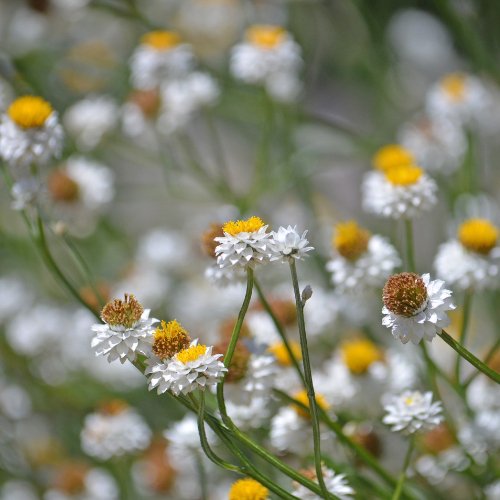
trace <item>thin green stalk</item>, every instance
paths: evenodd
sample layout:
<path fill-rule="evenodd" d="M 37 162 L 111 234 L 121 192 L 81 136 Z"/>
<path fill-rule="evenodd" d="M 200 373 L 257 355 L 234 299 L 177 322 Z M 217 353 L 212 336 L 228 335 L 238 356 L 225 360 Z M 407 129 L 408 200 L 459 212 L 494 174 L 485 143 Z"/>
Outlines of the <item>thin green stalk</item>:
<path fill-rule="evenodd" d="M 229 170 L 225 155 L 224 150 L 223 144 L 212 114 L 210 110 L 207 110 L 205 113 L 206 122 L 208 127 L 211 138 L 212 145 L 215 151 L 216 161 L 220 170 L 222 177 L 229 181 Z"/>
<path fill-rule="evenodd" d="M 470 290 L 465 291 L 463 308 L 462 321 L 460 334 L 459 341 L 461 345 L 465 346 L 470 316 L 472 302 L 473 292 Z M 455 364 L 455 380 L 457 384 L 461 384 L 460 383 L 461 358 L 458 354 Z"/>
<path fill-rule="evenodd" d="M 498 339 L 493 345 L 488 352 L 485 358 L 484 359 L 484 364 L 488 364 L 491 359 L 492 359 L 496 352 L 500 347 L 500 339 Z M 467 388 L 470 384 L 479 374 L 479 372 L 474 372 L 476 373 L 471 374 L 467 380 L 463 383 L 464 388 Z"/>
<path fill-rule="evenodd" d="M 280 336 L 294 368 L 302 382 L 304 387 L 306 387 L 306 383 L 303 372 L 300 367 L 299 362 L 296 358 L 291 348 L 286 335 L 285 331 L 283 327 L 277 318 L 269 304 L 257 280 L 254 280 L 254 285 L 257 292 L 260 300 L 264 308 L 272 320 L 274 325 Z"/>
<path fill-rule="evenodd" d="M 400 475 L 398 481 L 396 488 L 392 497 L 392 500 L 399 500 L 402 493 L 407 471 L 410 461 L 414 446 L 414 441 L 413 436 L 410 440 L 407 451 L 404 461 L 403 467 Z"/>
<path fill-rule="evenodd" d="M 313 431 L 314 457 L 316 473 L 319 484 L 324 495 L 328 497 L 328 491 L 323 476 L 321 456 L 321 446 L 320 442 L 321 438 L 320 432 L 318 411 L 313 382 L 307 342 L 307 337 L 303 312 L 304 304 L 301 297 L 295 263 L 295 259 L 291 258 L 289 264 L 293 285 L 296 304 L 299 333 L 302 355 L 304 374 L 304 379 L 306 384 L 310 410 Z"/>
<path fill-rule="evenodd" d="M 484 374 L 497 383 L 500 384 L 500 373 L 499 373 L 492 369 L 480 360 L 458 342 L 452 337 L 444 330 L 438 335 L 462 357 L 471 364 L 477 369 Z"/>
<path fill-rule="evenodd" d="M 413 231 L 413 225 L 411 219 L 404 219 L 405 227 L 406 249 L 406 267 L 409 272 L 415 272 L 416 267 L 415 264 L 414 250 Z"/>

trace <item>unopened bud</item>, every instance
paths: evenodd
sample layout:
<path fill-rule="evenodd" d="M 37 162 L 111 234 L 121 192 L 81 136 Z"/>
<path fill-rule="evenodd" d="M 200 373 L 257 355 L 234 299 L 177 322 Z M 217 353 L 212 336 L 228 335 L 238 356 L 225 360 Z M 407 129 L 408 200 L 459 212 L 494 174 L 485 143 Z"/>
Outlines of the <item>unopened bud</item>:
<path fill-rule="evenodd" d="M 301 296 L 302 305 L 304 306 L 306 302 L 306 301 L 310 299 L 313 293 L 312 287 L 309 285 L 307 285 L 303 290 Z"/>

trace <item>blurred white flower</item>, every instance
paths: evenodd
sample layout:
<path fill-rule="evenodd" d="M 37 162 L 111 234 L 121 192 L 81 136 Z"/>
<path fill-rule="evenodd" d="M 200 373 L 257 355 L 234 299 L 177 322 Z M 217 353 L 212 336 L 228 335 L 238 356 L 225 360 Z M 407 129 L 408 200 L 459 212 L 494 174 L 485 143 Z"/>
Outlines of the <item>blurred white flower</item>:
<path fill-rule="evenodd" d="M 348 500 L 356 493 L 350 486 L 347 481 L 344 474 L 337 474 L 331 469 L 325 466 L 322 466 L 322 471 L 323 477 L 327 490 L 340 500 Z M 322 498 L 299 483 L 294 482 L 293 487 L 292 494 L 302 500 L 319 500 Z M 317 483 L 317 477 L 315 471 L 310 471 L 314 473 L 313 480 Z"/>
<path fill-rule="evenodd" d="M 301 260 L 307 256 L 307 252 L 311 251 L 315 248 L 308 246 L 309 242 L 306 238 L 307 230 L 301 234 L 297 233 L 296 226 L 293 227 L 289 225 L 287 228 L 280 226 L 277 232 L 273 231 L 272 234 L 272 241 L 273 249 L 277 257 L 280 256 L 280 260 L 286 263 L 291 259 Z"/>

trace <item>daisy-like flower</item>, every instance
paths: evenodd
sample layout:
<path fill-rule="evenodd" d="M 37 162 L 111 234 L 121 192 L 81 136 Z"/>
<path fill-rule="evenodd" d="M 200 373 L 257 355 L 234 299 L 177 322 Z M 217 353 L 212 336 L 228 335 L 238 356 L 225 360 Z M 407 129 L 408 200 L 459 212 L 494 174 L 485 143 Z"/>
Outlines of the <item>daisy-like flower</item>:
<path fill-rule="evenodd" d="M 0 156 L 12 166 L 26 168 L 34 164 L 41 166 L 47 164 L 51 159 L 60 155 L 63 143 L 63 130 L 59 123 L 57 114 L 49 103 L 40 97 L 36 96 L 23 96 L 12 102 L 7 111 L 0 119 Z"/>
<path fill-rule="evenodd" d="M 238 479 L 231 487 L 228 497 L 228 500 L 267 500 L 269 497 L 269 490 L 252 478 Z"/>
<path fill-rule="evenodd" d="M 403 125 L 398 134 L 400 142 L 413 154 L 416 163 L 424 168 L 429 172 L 447 175 L 457 170 L 462 163 L 467 146 L 467 139 L 461 126 L 451 120 L 444 118 L 435 118 L 425 115 L 419 115 L 413 120 Z"/>
<path fill-rule="evenodd" d="M 400 395 L 392 396 L 389 401 L 384 407 L 386 414 L 383 419 L 383 423 L 391 426 L 391 430 L 395 432 L 401 432 L 404 434 L 412 434 L 420 430 L 431 430 L 443 421 L 441 402 L 432 402 L 433 396 L 431 392 L 422 393 L 418 391 L 405 391 Z"/>
<path fill-rule="evenodd" d="M 422 169 L 414 165 L 408 164 L 389 169 L 385 172 L 374 171 L 366 174 L 362 184 L 363 202 L 363 209 L 368 212 L 383 217 L 397 219 L 405 218 L 410 219 L 415 218 L 430 210 L 436 203 L 437 186 L 434 180 L 427 176 Z"/>
<path fill-rule="evenodd" d="M 306 238 L 307 230 L 300 235 L 297 231 L 296 226 L 293 227 L 289 225 L 288 227 L 280 227 L 277 232 L 272 232 L 273 248 L 277 258 L 286 263 L 293 259 L 302 260 L 307 256 L 307 252 L 314 250 L 314 247 L 308 246 L 309 242 Z"/>
<path fill-rule="evenodd" d="M 386 280 L 401 263 L 396 249 L 384 238 L 378 235 L 372 235 L 365 229 L 357 225 L 356 221 L 349 221 L 344 223 L 340 223 L 336 226 L 332 244 L 338 255 L 327 263 L 326 269 L 331 272 L 332 283 L 342 291 L 359 291 L 367 287 L 380 288 Z"/>
<path fill-rule="evenodd" d="M 323 465 L 322 466 L 322 472 L 327 490 L 341 500 L 347 500 L 354 495 L 354 491 L 345 478 L 345 474 L 337 474 L 331 469 Z M 299 483 L 294 482 L 293 487 L 292 494 L 302 500 L 319 500 L 322 498 Z M 317 481 L 316 470 L 311 469 L 304 472 L 312 481 Z"/>
<path fill-rule="evenodd" d="M 103 460 L 107 460 L 113 457 L 137 452 L 144 449 L 149 445 L 151 437 L 151 431 L 140 415 L 125 403 L 117 399 L 104 405 L 98 412 L 87 415 L 81 433 L 81 445 L 84 452 L 90 456 Z"/>
<path fill-rule="evenodd" d="M 458 229 L 457 238 L 449 241 L 440 246 L 434 262 L 434 266 L 438 277 L 443 279 L 451 285 L 463 290 L 472 289 L 478 290 L 497 289 L 500 285 L 500 246 L 498 242 L 500 232 L 498 228 L 488 220 L 476 218 L 466 220 Z"/>
<path fill-rule="evenodd" d="M 139 46 L 135 50 L 130 60 L 131 76 L 132 84 L 135 88 L 148 90 L 157 87 L 167 80 L 174 78 L 178 78 L 186 74 L 192 66 L 193 59 L 193 55 L 189 45 L 183 43 L 178 33 L 170 31 L 157 30 L 149 32 L 142 36 Z"/>
<path fill-rule="evenodd" d="M 438 118 L 446 118 L 451 120 L 458 124 L 469 125 L 476 123 L 482 119 L 488 114 L 488 109 L 491 103 L 491 98 L 486 88 L 478 78 L 464 73 L 452 73 L 445 76 L 433 86 L 430 89 L 426 97 L 426 109 L 429 114 Z"/>
<path fill-rule="evenodd" d="M 153 326 L 158 320 L 149 318 L 149 310 L 144 310 L 142 306 L 133 295 L 125 294 L 124 300 L 116 299 L 107 303 L 102 310 L 101 315 L 104 325 L 97 324 L 92 326 L 92 331 L 96 334 L 92 340 L 91 345 L 97 355 L 107 356 L 109 362 L 119 359 L 122 364 L 127 360 L 134 361 L 137 352 L 146 355 L 150 354 L 153 341 Z"/>
<path fill-rule="evenodd" d="M 383 289 L 383 299 L 384 305 L 382 311 L 384 315 L 382 324 L 391 330 L 393 336 L 404 344 L 411 340 L 412 343 L 417 344 L 423 339 L 431 342 L 435 335 L 441 333 L 442 329 L 450 324 L 450 320 L 446 312 L 455 309 L 451 296 L 452 292 L 444 288 L 444 280 L 430 280 L 430 274 L 420 276 L 414 273 L 403 272 L 392 276 L 388 279 Z"/>
<path fill-rule="evenodd" d="M 273 98 L 283 101 L 291 101 L 295 99 L 300 91 L 301 85 L 298 78 L 298 73 L 302 65 L 301 50 L 288 32 L 282 26 L 262 25 L 254 25 L 247 30 L 245 40 L 233 48 L 231 55 L 230 68 L 234 77 L 249 84 L 263 85 Z"/>
<path fill-rule="evenodd" d="M 268 226 L 259 217 L 253 216 L 246 220 L 230 221 L 224 224 L 222 228 L 224 236 L 214 238 L 219 244 L 215 250 L 218 265 L 222 268 L 237 266 L 238 267 L 254 267 L 256 263 L 267 263 L 275 257 L 273 246 L 272 234 L 266 232 Z"/>
<path fill-rule="evenodd" d="M 219 359 L 223 354 L 212 354 L 212 346 L 208 347 L 205 345 L 198 344 L 198 339 L 195 339 L 188 348 L 182 350 L 170 359 L 164 362 L 154 362 L 150 363 L 146 371 L 149 381 L 149 390 L 156 388 L 159 395 L 169 390 L 175 395 L 186 394 L 198 389 L 204 390 L 206 388 L 217 384 L 222 378 L 227 369 Z"/>

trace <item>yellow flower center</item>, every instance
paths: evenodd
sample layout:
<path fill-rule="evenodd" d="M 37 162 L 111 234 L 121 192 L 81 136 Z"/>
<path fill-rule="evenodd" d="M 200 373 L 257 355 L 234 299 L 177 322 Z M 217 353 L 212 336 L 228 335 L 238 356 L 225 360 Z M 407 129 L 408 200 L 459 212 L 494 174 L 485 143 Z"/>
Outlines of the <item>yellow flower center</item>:
<path fill-rule="evenodd" d="M 176 359 L 180 361 L 185 364 L 191 361 L 194 361 L 206 353 L 207 349 L 207 345 L 195 345 L 183 350 L 176 355 Z"/>
<path fill-rule="evenodd" d="M 441 87 L 450 98 L 452 100 L 456 102 L 463 100 L 465 93 L 466 83 L 466 79 L 465 75 L 458 73 L 453 73 L 448 75 L 441 80 Z"/>
<path fill-rule="evenodd" d="M 122 326 L 128 328 L 135 326 L 140 319 L 144 311 L 142 305 L 135 299 L 134 295 L 125 294 L 124 300 L 116 299 L 107 303 L 102 310 L 101 315 L 101 319 L 106 323 L 113 326 Z"/>
<path fill-rule="evenodd" d="M 368 231 L 361 227 L 354 221 L 347 221 L 347 222 L 336 224 L 335 231 L 332 241 L 333 246 L 341 256 L 349 260 L 355 260 L 363 254 L 367 249 L 371 235 Z"/>
<path fill-rule="evenodd" d="M 417 183 L 423 174 L 423 170 L 415 165 L 407 165 L 403 166 L 395 167 L 390 170 L 385 172 L 386 179 L 392 184 L 398 186 L 408 186 Z"/>
<path fill-rule="evenodd" d="M 342 358 L 345 364 L 353 374 L 358 375 L 366 373 L 372 363 L 383 360 L 383 352 L 372 342 L 365 339 L 357 339 L 342 343 L 341 350 Z"/>
<path fill-rule="evenodd" d="M 177 353 L 189 347 L 190 339 L 188 332 L 175 320 L 167 322 L 161 320 L 161 325 L 154 331 L 154 341 L 152 349 L 155 354 L 161 359 L 171 358 L 173 356 Z"/>
<path fill-rule="evenodd" d="M 294 399 L 306 406 L 307 410 L 301 406 L 295 404 L 291 405 L 298 415 L 306 419 L 310 419 L 309 406 L 309 399 L 306 391 L 303 390 L 293 395 Z M 323 395 L 316 393 L 316 402 L 317 406 L 326 411 L 328 410 L 330 406 L 326 400 Z"/>
<path fill-rule="evenodd" d="M 240 233 L 245 232 L 251 233 L 257 231 L 265 225 L 261 218 L 253 216 L 246 220 L 229 221 L 224 224 L 222 228 L 223 232 L 234 236 Z"/>
<path fill-rule="evenodd" d="M 286 348 L 284 342 L 277 342 L 269 346 L 268 351 L 273 354 L 279 364 L 282 366 L 288 367 L 292 365 L 292 361 Z M 302 355 L 300 345 L 297 341 L 291 341 L 289 343 L 292 353 L 297 361 L 301 361 Z"/>
<path fill-rule="evenodd" d="M 157 50 L 167 50 L 173 48 L 181 43 L 181 39 L 179 35 L 175 32 L 169 31 L 158 30 L 156 31 L 152 31 L 147 33 L 141 37 L 141 44 L 147 45 Z"/>
<path fill-rule="evenodd" d="M 39 127 L 43 126 L 48 117 L 52 114 L 53 110 L 50 104 L 40 97 L 34 96 L 24 96 L 15 100 L 8 109 L 8 114 L 12 121 L 21 127 L 26 129 Z"/>
<path fill-rule="evenodd" d="M 464 222 L 459 228 L 458 233 L 458 237 L 463 246 L 469 250 L 485 255 L 486 255 L 496 246 L 499 235 L 499 229 L 486 219 L 470 219 Z"/>
<path fill-rule="evenodd" d="M 228 500 L 267 500 L 269 497 L 269 490 L 253 479 L 245 478 L 237 481 L 233 484 L 229 492 Z"/>
<path fill-rule="evenodd" d="M 415 393 L 413 393 L 408 396 L 404 398 L 404 402 L 406 406 L 411 406 L 415 403 L 417 398 L 416 399 L 417 394 Z"/>
<path fill-rule="evenodd" d="M 265 49 L 272 49 L 282 42 L 286 34 L 286 30 L 282 26 L 264 25 L 253 25 L 246 32 L 246 39 L 252 44 Z"/>
<path fill-rule="evenodd" d="M 383 172 L 386 172 L 396 167 L 408 165 L 414 163 L 414 158 L 411 152 L 402 146 L 395 144 L 389 144 L 379 149 L 373 157 L 372 161 L 375 168 Z"/>

